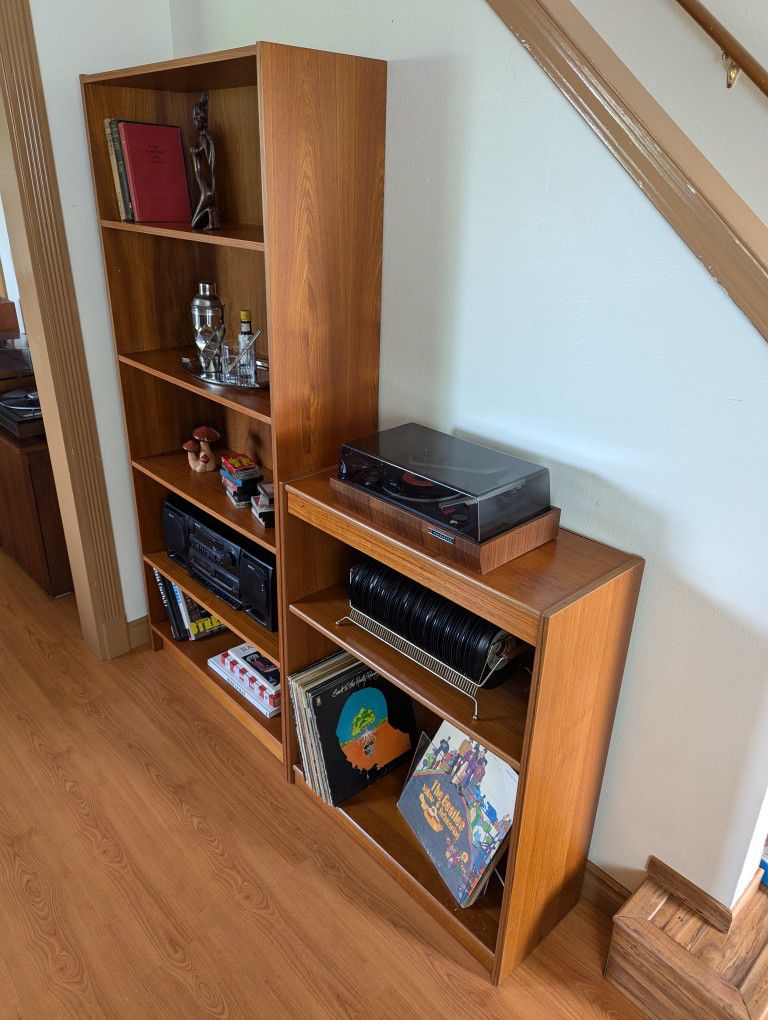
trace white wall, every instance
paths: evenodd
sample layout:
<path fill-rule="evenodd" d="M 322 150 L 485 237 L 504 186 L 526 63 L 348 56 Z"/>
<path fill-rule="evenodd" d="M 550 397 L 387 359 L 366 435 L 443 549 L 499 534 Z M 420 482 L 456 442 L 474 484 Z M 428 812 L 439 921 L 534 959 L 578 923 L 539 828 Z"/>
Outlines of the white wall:
<path fill-rule="evenodd" d="M 8 298 L 15 302 L 20 325 L 22 325 L 22 318 L 19 303 L 19 291 L 10 247 L 10 243 L 1 196 L 0 197 L 0 260 Z"/>
<path fill-rule="evenodd" d="M 634 884 L 652 852 L 729 904 L 734 897 L 765 790 L 768 771 L 768 546 L 763 537 L 768 488 L 768 347 L 482 0 L 280 0 L 171 0 L 174 54 L 182 55 L 269 39 L 390 59 L 386 188 L 381 400 L 383 424 L 412 419 L 488 441 L 548 464 L 565 525 L 646 556 L 648 562 L 590 857 L 627 884 Z"/>
<path fill-rule="evenodd" d="M 725 88 L 725 68 L 718 47 L 674 0 L 571 0 L 586 18 L 725 178 L 764 221 L 768 223 L 768 99 L 742 74 L 732 90 Z M 768 67 L 768 6 L 764 0 L 706 0 L 706 7 L 764 66 Z"/>
<path fill-rule="evenodd" d="M 143 616 L 146 610 L 117 375 L 89 163 L 79 80 L 80 74 L 165 59 L 172 55 L 168 3 L 151 0 L 132 0 L 129 17 L 124 4 L 111 0 L 69 0 L 66 4 L 52 0 L 30 0 L 65 223 L 92 390 L 127 617 L 129 621 Z"/>

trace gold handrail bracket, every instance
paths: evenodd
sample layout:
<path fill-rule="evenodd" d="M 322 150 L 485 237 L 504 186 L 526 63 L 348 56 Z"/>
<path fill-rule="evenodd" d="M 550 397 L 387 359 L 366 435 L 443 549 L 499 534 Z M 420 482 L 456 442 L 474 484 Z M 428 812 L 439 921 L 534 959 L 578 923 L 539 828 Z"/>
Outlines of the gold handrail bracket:
<path fill-rule="evenodd" d="M 733 86 L 742 70 L 763 94 L 768 97 L 768 72 L 725 27 L 720 21 L 715 18 L 699 0 L 675 0 L 717 44 L 721 48 L 723 60 L 727 62 L 726 85 L 730 90 Z"/>

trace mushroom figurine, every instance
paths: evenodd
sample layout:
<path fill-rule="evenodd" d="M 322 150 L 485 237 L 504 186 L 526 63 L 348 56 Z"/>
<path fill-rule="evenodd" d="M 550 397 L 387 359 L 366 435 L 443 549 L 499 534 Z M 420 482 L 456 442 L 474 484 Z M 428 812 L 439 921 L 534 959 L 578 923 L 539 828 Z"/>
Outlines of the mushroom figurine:
<path fill-rule="evenodd" d="M 189 465 L 193 471 L 199 471 L 199 444 L 194 440 L 189 440 L 183 444 L 183 449 L 187 452 Z"/>
<path fill-rule="evenodd" d="M 197 459 L 198 463 L 194 469 L 198 472 L 211 472 L 217 469 L 218 463 L 216 458 L 211 449 L 211 445 L 215 443 L 220 439 L 220 435 L 216 430 L 209 426 L 200 426 L 193 431 L 193 438 L 200 443 L 200 452 Z"/>

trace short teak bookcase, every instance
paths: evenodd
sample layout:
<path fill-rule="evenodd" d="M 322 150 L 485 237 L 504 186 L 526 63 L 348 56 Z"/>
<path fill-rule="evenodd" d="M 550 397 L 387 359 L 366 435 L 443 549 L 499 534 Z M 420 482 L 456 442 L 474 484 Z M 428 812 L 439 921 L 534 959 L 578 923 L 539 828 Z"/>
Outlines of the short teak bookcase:
<path fill-rule="evenodd" d="M 521 773 L 509 854 L 483 896 L 469 909 L 459 908 L 396 808 L 405 776 L 402 767 L 331 813 L 501 981 L 578 900 L 643 565 L 642 560 L 563 529 L 555 540 L 483 576 L 432 555 L 340 504 L 330 483 L 341 442 L 377 429 L 386 65 L 379 61 L 264 43 L 252 47 L 82 78 L 84 99 L 143 557 L 153 644 L 168 651 L 283 763 L 286 778 L 304 785 L 286 677 L 341 646 L 411 695 L 420 725 L 431 736 L 445 718 L 513 765 Z M 468 608 L 530 644 L 532 666 L 495 690 L 480 693 L 477 721 L 470 700 L 374 637 L 344 622 L 348 568 L 364 553 Z M 181 224 L 133 224 L 120 222 L 104 132 L 104 118 L 179 124 L 188 144 L 191 109 L 203 88 L 210 92 L 210 130 L 216 141 L 222 230 L 206 235 Z M 176 493 L 277 555 L 280 631 L 271 633 L 191 580 L 163 551 L 161 507 L 168 492 Z M 240 307 L 250 307 L 271 363 L 271 391 L 247 394 L 210 387 L 183 372 L 180 357 L 194 354 L 189 303 L 201 279 L 215 280 L 234 332 Z M 269 469 L 279 494 L 276 530 L 265 533 L 228 502 L 216 474 L 194 475 L 180 446 L 195 426 L 210 422 L 223 434 L 222 449 L 244 450 Z M 280 666 L 284 682 L 282 716 L 267 721 L 209 671 L 205 660 L 240 639 L 247 640 Z M 159 570 L 223 620 L 231 632 L 203 642 L 174 643 L 151 570 Z"/>

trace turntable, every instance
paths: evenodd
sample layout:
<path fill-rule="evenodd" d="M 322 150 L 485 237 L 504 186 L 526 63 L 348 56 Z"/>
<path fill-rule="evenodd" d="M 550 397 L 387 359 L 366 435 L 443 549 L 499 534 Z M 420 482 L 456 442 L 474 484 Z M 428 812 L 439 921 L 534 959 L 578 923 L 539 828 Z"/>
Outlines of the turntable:
<path fill-rule="evenodd" d="M 550 506 L 549 469 L 504 453 L 439 432 L 412 422 L 342 445 L 338 476 L 331 483 L 342 502 L 437 554 L 485 573 L 557 536 L 560 510 Z"/>
<path fill-rule="evenodd" d="M 16 389 L 0 395 L 0 425 L 18 438 L 38 437 L 44 435 L 45 431 L 37 389 Z"/>

